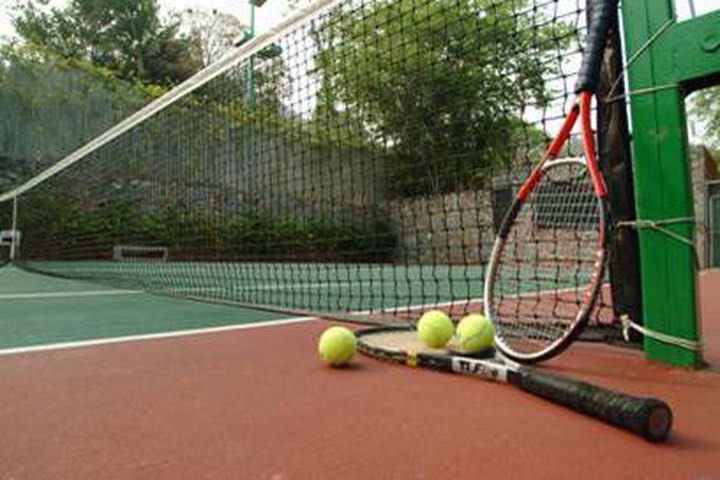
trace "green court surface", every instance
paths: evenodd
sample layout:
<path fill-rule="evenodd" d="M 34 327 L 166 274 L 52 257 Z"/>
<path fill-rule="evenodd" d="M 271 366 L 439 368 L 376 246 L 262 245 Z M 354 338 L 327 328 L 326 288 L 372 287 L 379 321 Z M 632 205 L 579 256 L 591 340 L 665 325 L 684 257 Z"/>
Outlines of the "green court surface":
<path fill-rule="evenodd" d="M 282 316 L 276 314 L 152 295 L 132 290 L 114 289 L 90 283 L 60 279 L 26 272 L 16 268 L 7 266 L 0 268 L 0 350 L 70 342 L 86 341 L 140 335 L 161 334 L 186 330 L 200 329 L 283 320 Z"/>
<path fill-rule="evenodd" d="M 286 311 L 325 312 L 322 316 L 334 317 L 332 312 L 351 312 L 360 317 L 379 312 L 408 312 L 433 306 L 443 308 L 451 305 L 460 311 L 482 304 L 482 272 L 480 267 L 425 266 L 388 266 L 377 264 L 299 264 L 155 262 L 26 262 L 25 267 L 72 278 L 68 279 L 29 271 L 11 266 L 0 268 L 0 350 L 23 348 L 59 343 L 94 341 L 128 336 L 153 335 L 289 319 L 287 315 L 250 308 L 245 310 L 237 305 L 269 305 L 273 308 L 287 307 Z M 539 292 L 557 282 L 543 280 L 559 273 L 534 271 L 507 282 L 510 296 L 520 291 Z M 546 290 L 556 296 L 557 290 Z"/>

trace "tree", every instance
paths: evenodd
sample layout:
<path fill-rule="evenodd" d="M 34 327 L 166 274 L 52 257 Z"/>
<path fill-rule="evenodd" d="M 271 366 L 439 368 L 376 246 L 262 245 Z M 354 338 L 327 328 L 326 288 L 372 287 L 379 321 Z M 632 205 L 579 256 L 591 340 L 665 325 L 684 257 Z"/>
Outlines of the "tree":
<path fill-rule="evenodd" d="M 175 21 L 164 23 L 160 21 L 157 0 L 73 0 L 64 8 L 48 7 L 48 0 L 26 0 L 17 7 L 13 22 L 16 31 L 26 42 L 44 47 L 64 58 L 86 61 L 94 65 L 112 70 L 119 78 L 163 85 L 178 83 L 196 72 L 200 65 L 199 51 L 191 39 L 179 33 L 179 23 Z"/>
<path fill-rule="evenodd" d="M 550 92 L 544 79 L 558 69 L 556 59 L 570 38 L 570 26 L 520 14 L 528 5 L 528 0 L 472 0 L 424 2 L 413 0 L 378 1 L 365 9 L 339 10 L 311 33 L 319 49 L 315 59 L 320 80 L 319 106 L 325 117 L 332 114 L 357 117 L 365 127 L 361 130 L 375 143 L 392 152 L 397 158 L 388 165 L 396 192 L 402 195 L 422 195 L 455 191 L 461 188 L 479 187 L 491 180 L 494 166 L 516 162 L 521 147 L 528 149 L 542 143 L 544 137 L 520 118 L 529 109 L 540 109 L 549 102 Z"/>
<path fill-rule="evenodd" d="M 187 9 L 180 14 L 181 25 L 189 30 L 190 37 L 194 39 L 199 46 L 203 66 L 208 66 L 216 61 L 229 50 L 242 35 L 245 27 L 237 18 L 231 15 L 212 10 Z"/>
<path fill-rule="evenodd" d="M 720 165 L 720 87 L 716 87 L 703 90 L 697 93 L 692 103 L 692 107 L 691 112 L 700 120 L 703 125 L 704 134 L 709 146 L 713 151 L 716 162 Z"/>
<path fill-rule="evenodd" d="M 249 100 L 248 64 L 247 60 L 241 61 L 238 66 L 215 79 L 196 95 L 206 101 L 227 104 L 231 101 L 243 106 L 254 105 L 276 113 L 281 110 L 281 98 L 286 92 L 285 86 L 287 69 L 281 54 L 273 54 L 277 45 L 270 45 L 253 57 L 253 101 Z M 248 30 L 238 19 L 231 15 L 222 13 L 216 10 L 188 9 L 179 14 L 181 29 L 186 31 L 193 44 L 198 45 L 204 67 L 217 61 L 232 49 Z"/>

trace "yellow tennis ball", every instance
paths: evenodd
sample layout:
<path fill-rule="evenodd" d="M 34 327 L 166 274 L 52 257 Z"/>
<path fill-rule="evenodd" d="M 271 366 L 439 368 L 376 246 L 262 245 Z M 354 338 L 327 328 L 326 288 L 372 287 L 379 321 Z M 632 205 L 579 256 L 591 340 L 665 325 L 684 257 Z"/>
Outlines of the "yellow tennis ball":
<path fill-rule="evenodd" d="M 458 325 L 456 332 L 456 336 L 458 340 L 458 347 L 462 350 L 469 353 L 476 353 L 493 345 L 495 330 L 494 326 L 488 318 L 481 314 L 470 314 L 463 318 Z"/>
<path fill-rule="evenodd" d="M 447 314 L 441 311 L 434 310 L 424 313 L 419 320 L 417 326 L 417 330 L 420 340 L 427 346 L 433 348 L 441 348 L 445 346 L 452 337 L 453 333 L 453 323 Z"/>
<path fill-rule="evenodd" d="M 318 344 L 318 351 L 320 358 L 334 366 L 341 366 L 347 364 L 354 356 L 356 349 L 356 338 L 354 334 L 350 329 L 339 326 L 334 326 L 327 329 L 321 334 Z"/>

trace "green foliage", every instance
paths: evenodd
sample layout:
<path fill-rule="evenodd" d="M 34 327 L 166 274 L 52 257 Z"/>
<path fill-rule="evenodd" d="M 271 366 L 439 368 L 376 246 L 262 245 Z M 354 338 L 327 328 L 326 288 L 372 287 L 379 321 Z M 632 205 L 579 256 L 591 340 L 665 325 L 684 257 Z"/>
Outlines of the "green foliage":
<path fill-rule="evenodd" d="M 708 143 L 708 147 L 712 150 L 715 159 L 720 169 L 720 87 L 714 87 L 698 92 L 694 98 L 692 105 L 692 113 L 703 123 L 705 138 Z"/>
<path fill-rule="evenodd" d="M 110 258 L 114 246 L 130 242 L 150 246 L 155 245 L 168 247 L 173 260 L 238 259 L 255 259 L 297 261 L 380 261 L 390 259 L 397 241 L 389 223 L 378 214 L 369 220 L 357 221 L 325 218 L 315 219 L 295 219 L 269 216 L 254 209 L 220 218 L 202 210 L 171 206 L 155 211 L 144 211 L 134 203 L 124 201 L 122 195 L 89 208 L 87 201 L 49 196 L 33 198 L 33 215 L 27 215 L 23 220 L 23 229 L 30 232 L 43 231 L 42 239 L 52 239 L 52 244 L 42 245 L 31 243 L 38 241 L 38 237 L 28 237 L 29 251 L 42 251 L 45 257 L 52 260 L 55 250 L 59 252 L 73 251 L 78 256 L 96 259 Z"/>
<path fill-rule="evenodd" d="M 193 102 L 213 106 L 218 111 L 224 111 L 231 115 L 240 115 L 244 118 L 254 117 L 265 122 L 265 115 L 281 118 L 282 101 L 285 91 L 283 82 L 287 71 L 281 57 L 271 60 L 263 61 L 255 60 L 256 65 L 253 74 L 253 104 L 249 100 L 248 73 L 247 64 L 242 65 L 230 73 L 218 77 L 192 94 Z"/>
<path fill-rule="evenodd" d="M 164 23 L 160 21 L 157 0 L 73 0 L 64 8 L 49 8 L 45 0 L 25 0 L 17 9 L 13 24 L 18 34 L 28 43 L 41 46 L 64 58 L 80 60 L 113 71 L 120 78 L 127 80 L 140 80 L 147 83 L 166 85 L 177 83 L 187 78 L 198 70 L 201 61 L 199 49 L 193 40 L 180 34 L 178 21 Z"/>
<path fill-rule="evenodd" d="M 558 66 L 552 60 L 567 43 L 572 26 L 550 22 L 547 27 L 529 23 L 538 19 L 518 14 L 527 6 L 527 0 L 473 0 L 421 2 L 414 0 L 379 1 L 363 10 L 339 11 L 312 33 L 319 50 L 315 59 L 321 83 L 317 116 L 325 122 L 348 126 L 354 135 L 370 138 L 375 144 L 386 145 L 398 158 L 389 167 L 400 195 L 420 195 L 445 192 L 484 185 L 495 165 L 515 162 L 520 146 L 531 148 L 542 141 L 542 135 L 519 119 L 519 113 L 528 108 L 540 108 L 549 102 L 549 93 L 544 81 Z"/>

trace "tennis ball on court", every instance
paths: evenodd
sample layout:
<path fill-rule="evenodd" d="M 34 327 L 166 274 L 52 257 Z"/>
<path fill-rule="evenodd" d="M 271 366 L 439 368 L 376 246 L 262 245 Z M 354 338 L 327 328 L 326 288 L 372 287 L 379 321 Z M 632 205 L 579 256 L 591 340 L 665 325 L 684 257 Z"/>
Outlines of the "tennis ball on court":
<path fill-rule="evenodd" d="M 329 363 L 333 366 L 341 366 L 347 364 L 354 356 L 356 349 L 356 338 L 353 332 L 347 328 L 339 326 L 334 326 L 327 329 L 321 334 L 318 344 L 318 352 L 321 359 Z"/>
<path fill-rule="evenodd" d="M 441 348 L 445 346 L 452 337 L 453 333 L 453 323 L 447 314 L 441 311 L 434 310 L 424 313 L 419 320 L 417 326 L 417 330 L 420 340 L 427 346 L 433 348 Z"/>
<path fill-rule="evenodd" d="M 456 332 L 456 336 L 458 341 L 458 347 L 463 351 L 469 353 L 477 353 L 492 346 L 495 333 L 494 325 L 488 318 L 481 314 L 470 314 L 463 318 L 458 325 Z"/>

